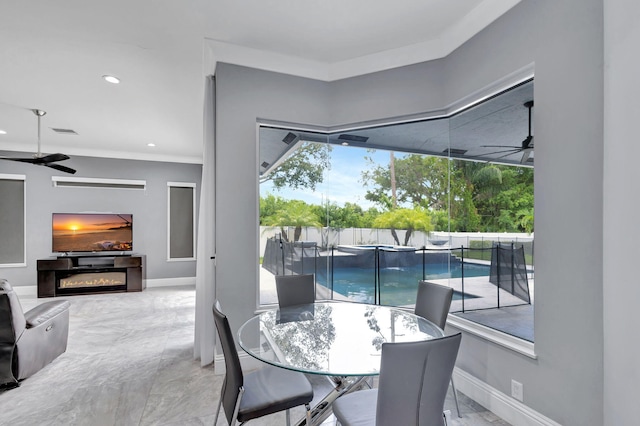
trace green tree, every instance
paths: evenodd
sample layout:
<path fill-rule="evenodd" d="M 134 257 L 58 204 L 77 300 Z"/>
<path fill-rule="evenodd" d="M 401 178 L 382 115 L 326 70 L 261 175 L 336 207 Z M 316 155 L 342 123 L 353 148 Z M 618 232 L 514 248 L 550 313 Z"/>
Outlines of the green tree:
<path fill-rule="evenodd" d="M 277 226 L 281 228 L 282 238 L 286 241 L 290 241 L 286 231 L 285 227 L 294 227 L 294 235 L 293 242 L 298 241 L 301 235 L 302 227 L 310 226 L 319 228 L 322 227 L 318 217 L 313 208 L 313 207 L 300 200 L 292 200 L 287 202 L 282 208 L 271 215 L 263 218 L 261 222 L 266 226 Z"/>
<path fill-rule="evenodd" d="M 316 189 L 317 184 L 322 183 L 324 178 L 324 172 L 331 169 L 330 157 L 330 153 L 332 149 L 331 145 L 314 142 L 303 142 L 299 148 L 279 166 L 269 174 L 260 178 L 260 183 L 271 181 L 276 189 L 287 187 L 297 189 L 301 188 Z"/>
<path fill-rule="evenodd" d="M 381 229 L 390 229 L 393 237 L 397 245 L 401 245 L 397 235 L 396 230 L 406 230 L 403 246 L 407 246 L 413 231 L 423 231 L 428 232 L 432 230 L 431 220 L 429 214 L 426 209 L 418 208 L 411 209 L 401 208 L 383 213 L 373 221 L 373 227 Z"/>
<path fill-rule="evenodd" d="M 265 218 L 273 216 L 281 210 L 285 209 L 287 202 L 283 197 L 277 196 L 268 193 L 265 197 L 260 197 L 259 214 L 260 225 L 265 225 L 264 220 Z"/>
<path fill-rule="evenodd" d="M 449 168 L 448 159 L 444 158 L 413 154 L 400 158 L 395 158 L 394 163 L 395 172 L 396 194 L 398 204 L 410 204 L 436 210 L 446 209 L 449 189 Z M 393 203 L 391 171 L 389 166 L 379 165 L 362 173 L 361 182 L 366 186 L 370 188 L 365 196 L 366 199 L 375 203 L 385 209 L 392 210 Z M 369 163 L 373 164 L 373 160 L 368 156 Z"/>

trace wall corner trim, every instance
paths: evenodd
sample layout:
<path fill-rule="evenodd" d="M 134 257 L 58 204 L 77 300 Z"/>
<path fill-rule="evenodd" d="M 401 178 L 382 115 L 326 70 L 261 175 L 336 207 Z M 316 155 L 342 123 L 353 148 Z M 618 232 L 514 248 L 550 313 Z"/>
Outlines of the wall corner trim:
<path fill-rule="evenodd" d="M 537 359 L 537 355 L 535 351 L 534 343 L 521 339 L 505 333 L 463 318 L 457 316 L 452 312 L 447 319 L 447 325 L 451 326 L 479 337 L 483 339 L 494 343 L 533 359 Z"/>

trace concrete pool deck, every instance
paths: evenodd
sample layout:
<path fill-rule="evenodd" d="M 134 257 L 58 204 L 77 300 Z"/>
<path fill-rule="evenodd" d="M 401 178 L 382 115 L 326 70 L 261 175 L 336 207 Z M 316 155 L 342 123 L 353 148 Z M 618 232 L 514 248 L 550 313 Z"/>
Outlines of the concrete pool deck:
<path fill-rule="evenodd" d="M 462 300 L 453 300 L 449 313 L 532 342 L 534 338 L 533 306 L 534 298 L 534 280 L 530 276 L 528 281 L 531 305 L 501 289 L 499 290 L 500 308 L 497 307 L 498 291 L 497 287 L 489 282 L 489 278 L 485 277 L 471 277 L 464 280 L 465 293 L 473 295 L 473 298 L 465 298 L 464 303 L 465 312 L 462 312 Z M 260 290 L 259 299 L 261 305 L 273 305 L 278 303 L 275 281 L 275 275 L 260 266 Z M 432 280 L 428 281 L 452 287 L 458 292 L 462 292 L 462 280 L 458 278 Z M 321 285 L 317 285 L 316 298 L 320 300 L 331 299 L 331 290 Z M 334 291 L 332 299 L 349 301 L 348 298 Z"/>

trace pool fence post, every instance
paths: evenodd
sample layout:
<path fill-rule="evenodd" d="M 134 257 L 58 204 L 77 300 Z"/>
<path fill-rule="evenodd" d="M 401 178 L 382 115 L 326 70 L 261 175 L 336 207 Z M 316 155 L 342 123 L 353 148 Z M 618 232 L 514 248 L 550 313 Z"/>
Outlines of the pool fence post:
<path fill-rule="evenodd" d="M 332 244 L 331 248 L 331 252 L 330 265 L 331 263 L 330 269 L 331 289 L 331 300 L 335 299 L 334 298 L 334 247 Z"/>
<path fill-rule="evenodd" d="M 512 296 L 514 294 L 515 278 L 515 245 L 513 241 L 511 243 L 511 292 Z"/>
<path fill-rule="evenodd" d="M 379 293 L 380 285 L 380 266 L 379 251 L 379 247 L 376 245 L 374 253 L 374 268 L 375 272 L 374 277 L 374 304 L 379 305 L 380 303 L 380 297 Z"/>
<path fill-rule="evenodd" d="M 496 253 L 496 260 L 497 282 L 497 308 L 500 308 L 500 293 L 499 293 L 501 282 L 501 271 L 500 264 L 501 266 L 500 258 L 500 254 L 501 248 L 499 240 L 495 247 Z"/>
<path fill-rule="evenodd" d="M 462 300 L 462 313 L 466 312 L 465 311 L 465 295 L 464 274 L 464 245 L 462 245 L 461 248 L 461 261 L 462 259 L 461 268 L 461 280 Z"/>

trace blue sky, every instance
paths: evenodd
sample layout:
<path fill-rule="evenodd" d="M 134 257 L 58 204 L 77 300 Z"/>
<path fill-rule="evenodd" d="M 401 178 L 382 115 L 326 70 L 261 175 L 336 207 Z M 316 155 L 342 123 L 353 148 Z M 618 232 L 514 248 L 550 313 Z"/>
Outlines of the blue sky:
<path fill-rule="evenodd" d="M 361 183 L 361 172 L 372 167 L 365 159 L 365 156 L 372 157 L 376 163 L 386 166 L 389 164 L 389 151 L 383 151 L 379 150 L 371 152 L 363 148 L 347 147 L 334 145 L 331 154 L 331 169 L 326 174 L 324 181 L 313 192 L 309 189 L 297 189 L 283 188 L 279 191 L 274 189 L 270 181 L 260 185 L 260 193 L 262 197 L 268 193 L 288 199 L 299 199 L 311 204 L 321 204 L 327 200 L 340 206 L 347 202 L 355 203 L 366 209 L 375 205 L 365 199 L 366 189 Z"/>

